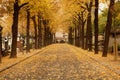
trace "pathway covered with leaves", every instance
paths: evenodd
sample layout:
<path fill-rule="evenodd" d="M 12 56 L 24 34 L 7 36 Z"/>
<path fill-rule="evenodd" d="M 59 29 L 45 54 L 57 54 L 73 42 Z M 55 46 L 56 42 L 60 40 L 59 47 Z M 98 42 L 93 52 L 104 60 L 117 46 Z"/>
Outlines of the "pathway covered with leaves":
<path fill-rule="evenodd" d="M 24 61 L 19 64 L 15 65 L 15 66 L 10 68 L 10 69 L 3 71 L 5 72 L 0 73 L 0 80 L 120 80 L 120 79 L 119 75 L 116 74 L 98 63 L 90 58 L 90 57 L 85 54 L 84 53 L 77 50 L 76 47 L 71 46 L 67 44 L 55 44 L 48 46 L 44 51 Z"/>

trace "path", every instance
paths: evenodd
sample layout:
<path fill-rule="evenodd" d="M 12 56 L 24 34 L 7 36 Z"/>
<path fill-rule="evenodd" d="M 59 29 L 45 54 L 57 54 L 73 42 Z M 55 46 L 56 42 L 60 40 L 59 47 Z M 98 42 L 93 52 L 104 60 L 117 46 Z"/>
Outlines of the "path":
<path fill-rule="evenodd" d="M 0 74 L 0 80 L 120 80 L 120 79 L 119 75 L 116 74 L 103 66 L 90 58 L 90 57 L 84 54 L 84 53 L 77 50 L 76 47 L 71 46 L 67 44 L 55 44 L 48 46 L 45 50 L 34 56 L 20 63 L 5 71 L 1 73 Z"/>

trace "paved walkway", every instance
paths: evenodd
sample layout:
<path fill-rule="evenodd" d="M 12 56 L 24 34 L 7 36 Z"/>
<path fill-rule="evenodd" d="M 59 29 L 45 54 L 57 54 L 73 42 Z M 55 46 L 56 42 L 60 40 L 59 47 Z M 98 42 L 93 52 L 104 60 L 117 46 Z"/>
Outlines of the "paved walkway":
<path fill-rule="evenodd" d="M 55 44 L 47 47 L 41 52 L 35 55 L 30 58 L 29 58 L 14 66 L 0 73 L 0 80 L 120 80 L 120 76 L 113 71 L 105 67 L 95 60 L 89 55 L 86 54 L 88 54 L 87 52 L 73 46 L 71 46 L 67 44 Z"/>

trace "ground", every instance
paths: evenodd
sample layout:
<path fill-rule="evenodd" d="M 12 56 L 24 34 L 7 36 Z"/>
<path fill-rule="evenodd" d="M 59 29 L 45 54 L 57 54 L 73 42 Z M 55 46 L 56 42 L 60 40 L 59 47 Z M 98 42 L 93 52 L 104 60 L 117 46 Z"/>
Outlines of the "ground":
<path fill-rule="evenodd" d="M 42 51 L 39 52 L 35 55 L 27 59 L 12 67 L 6 70 L 1 72 L 0 75 L 0 80 L 120 80 L 120 78 L 119 74 L 116 73 L 102 64 L 97 61 L 90 56 L 90 55 L 91 54 L 87 55 L 88 53 L 76 47 L 66 44 L 54 44 L 47 47 Z"/>

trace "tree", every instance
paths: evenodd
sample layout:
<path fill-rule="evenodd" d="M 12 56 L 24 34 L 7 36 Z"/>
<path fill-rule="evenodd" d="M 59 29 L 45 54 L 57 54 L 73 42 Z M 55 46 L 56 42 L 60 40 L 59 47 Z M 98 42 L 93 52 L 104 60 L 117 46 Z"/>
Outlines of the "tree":
<path fill-rule="evenodd" d="M 92 0 L 90 0 L 90 2 L 91 3 L 87 4 L 86 5 L 88 11 L 87 24 L 86 37 L 86 48 L 84 49 L 89 49 L 87 50 L 92 51 L 92 31 L 91 22 L 92 24 L 91 20 L 91 16 L 92 4 L 93 3 Z"/>
<path fill-rule="evenodd" d="M 35 39 L 35 49 L 38 49 L 38 38 L 37 34 L 38 36 L 37 24 L 36 20 L 36 16 L 34 16 L 36 15 L 32 16 L 32 20 L 33 20 L 34 27 Z"/>
<path fill-rule="evenodd" d="M 42 46 L 42 18 L 40 13 L 38 13 L 38 48 L 41 48 Z"/>
<path fill-rule="evenodd" d="M 105 37 L 104 44 L 104 48 L 102 56 L 105 57 L 107 57 L 108 46 L 110 33 L 112 25 L 112 19 L 114 7 L 115 0 L 110 0 L 110 3 L 108 13 L 106 25 L 105 30 Z"/>
<path fill-rule="evenodd" d="M 44 39 L 44 35 L 43 37 L 44 33 L 45 32 L 45 33 L 49 33 L 47 32 L 43 31 L 45 30 L 45 27 L 43 27 L 43 20 L 47 19 L 51 19 L 50 18 L 52 15 L 51 9 L 51 5 L 52 5 L 49 0 L 39 1 L 41 0 L 36 1 L 32 1 L 30 0 L 30 3 L 29 1 L 31 8 L 30 6 L 30 11 L 32 18 L 34 26 L 33 25 L 34 29 L 35 41 L 35 47 L 36 49 L 41 48 L 39 47 L 43 45 L 41 44 L 45 42 L 41 42 L 44 41 L 41 39 Z M 46 26 L 45 24 L 44 26 Z"/>
<path fill-rule="evenodd" d="M 25 3 L 19 6 L 19 1 L 17 0 L 15 0 L 14 5 L 14 9 L 13 18 L 12 31 L 12 46 L 10 58 L 16 58 L 17 56 L 17 48 L 16 50 L 17 46 L 17 42 L 18 28 L 18 20 L 19 12 L 21 8 L 28 4 L 29 3 Z M 13 45 L 13 43 L 14 43 L 14 44 Z"/>
<path fill-rule="evenodd" d="M 48 24 L 49 22 L 46 18 L 44 21 L 43 19 L 44 29 L 44 46 L 47 46 L 48 44 L 48 40 L 49 42 L 48 38 L 49 40 L 49 29 Z"/>
<path fill-rule="evenodd" d="M 2 26 L 0 26 L 0 63 L 2 62 L 2 58 L 1 60 L 2 56 Z"/>
<path fill-rule="evenodd" d="M 84 14 L 88 11 L 86 9 L 82 8 L 83 10 L 80 12 L 79 17 L 80 21 L 79 25 L 81 25 L 80 36 L 81 41 L 80 39 L 81 48 L 84 49 L 85 47 L 85 38 L 84 40 L 85 33 L 85 29 L 86 17 L 87 14 Z"/>
<path fill-rule="evenodd" d="M 26 51 L 27 53 L 30 52 L 30 40 L 29 42 L 30 38 L 30 30 L 29 32 L 30 28 L 30 13 L 29 9 L 26 10 L 27 14 L 27 21 L 26 34 Z"/>
<path fill-rule="evenodd" d="M 68 39 L 70 44 L 73 44 L 73 31 L 71 26 L 69 29 Z"/>
<path fill-rule="evenodd" d="M 95 54 L 98 54 L 98 32 L 99 34 L 98 25 L 98 10 L 99 0 L 95 0 L 95 8 L 94 17 L 95 15 L 94 24 L 94 30 L 95 40 L 94 45 L 95 43 Z"/>
<path fill-rule="evenodd" d="M 81 45 L 83 46 L 81 46 L 83 50 L 85 47 L 85 40 L 84 42 L 85 38 L 84 40 L 85 32 L 85 27 L 86 19 L 84 19 L 84 16 L 85 10 L 81 12 L 81 17 L 82 23 L 82 27 L 81 31 L 82 29 L 81 36 L 81 40 L 82 38 Z"/>

